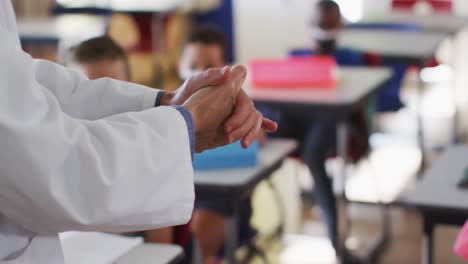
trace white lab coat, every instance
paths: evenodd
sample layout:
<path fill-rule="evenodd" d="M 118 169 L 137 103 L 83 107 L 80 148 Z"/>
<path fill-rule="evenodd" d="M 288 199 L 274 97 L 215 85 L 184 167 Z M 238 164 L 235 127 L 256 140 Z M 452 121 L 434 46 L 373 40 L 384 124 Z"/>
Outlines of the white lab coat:
<path fill-rule="evenodd" d="M 0 0 L 0 263 L 33 263 L 62 264 L 63 260 L 58 233 L 67 230 L 117 232 L 138 230 L 186 223 L 189 219 L 193 208 L 194 192 L 189 136 L 187 125 L 182 115 L 172 107 L 153 107 L 158 91 L 132 84 L 106 79 L 90 81 L 81 76 L 53 63 L 34 60 L 20 49 L 13 10 L 9 0 Z"/>

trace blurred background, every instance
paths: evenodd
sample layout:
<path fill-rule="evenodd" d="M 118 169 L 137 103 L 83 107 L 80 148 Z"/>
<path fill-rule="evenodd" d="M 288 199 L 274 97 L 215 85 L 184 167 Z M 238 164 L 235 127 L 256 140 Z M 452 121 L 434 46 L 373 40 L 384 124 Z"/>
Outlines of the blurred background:
<path fill-rule="evenodd" d="M 316 1 L 310 0 L 93 0 L 13 0 L 16 11 L 23 48 L 35 57 L 66 63 L 69 49 L 83 40 L 106 33 L 129 53 L 132 81 L 152 87 L 168 90 L 176 89 L 180 83 L 177 66 L 186 37 L 194 26 L 208 24 L 215 25 L 224 32 L 227 42 L 227 58 L 229 63 L 247 63 L 255 58 L 282 58 L 292 49 L 311 42 L 310 22 L 313 18 Z M 357 164 L 350 169 L 352 176 L 348 183 L 349 196 L 353 199 L 364 203 L 353 204 L 349 210 L 352 218 L 356 223 L 353 235 L 347 242 L 348 246 L 357 250 L 365 249 L 370 238 L 379 227 L 380 208 L 374 205 L 382 201 L 392 204 L 396 198 L 414 179 L 419 167 L 421 155 L 417 145 L 417 129 L 415 119 L 418 111 L 417 100 L 418 71 L 410 69 L 405 75 L 400 95 L 406 106 L 395 112 L 376 116 L 377 129 L 371 136 L 372 151 L 370 161 Z M 283 220 L 286 235 L 282 242 L 260 243 L 272 257 L 274 263 L 334 263 L 334 253 L 327 241 L 325 230 L 314 202 L 307 194 L 313 192 L 313 182 L 303 164 L 293 159 L 274 175 L 273 181 L 280 193 L 285 212 L 278 209 L 268 183 L 261 183 L 254 194 L 254 216 L 251 222 L 264 234 L 272 233 Z M 468 127 L 468 32 L 465 27 L 454 39 L 446 40 L 438 50 L 436 56 L 439 66 L 422 73 L 421 77 L 426 83 L 422 104 L 423 128 L 426 133 L 429 157 L 437 156 L 437 148 L 450 143 L 455 109 L 459 111 L 459 132 L 462 142 L 466 142 Z M 392 230 L 390 246 L 385 251 L 380 263 L 397 264 L 420 263 L 420 249 L 422 229 L 420 216 L 412 210 L 391 205 Z M 357 22 L 367 16 L 377 16 L 392 12 L 392 0 L 337 0 L 347 22 Z M 462 263 L 450 250 L 459 228 L 443 227 L 437 231 L 441 238 L 436 243 L 436 263 Z M 468 0 L 453 0 L 453 15 L 468 16 Z M 332 175 L 337 175 L 337 160 L 330 160 L 326 165 Z M 380 193 L 375 191 L 375 181 L 380 183 Z M 456 101 L 454 105 L 452 89 L 455 85 Z M 253 259 L 252 263 L 263 263 L 258 259 Z M 343 186 L 334 186 L 338 190 Z"/>

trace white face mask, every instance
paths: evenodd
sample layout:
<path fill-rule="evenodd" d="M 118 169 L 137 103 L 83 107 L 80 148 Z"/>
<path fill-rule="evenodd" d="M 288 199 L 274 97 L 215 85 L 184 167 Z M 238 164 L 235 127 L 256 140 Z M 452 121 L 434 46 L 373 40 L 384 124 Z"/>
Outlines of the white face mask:
<path fill-rule="evenodd" d="M 340 31 L 339 29 L 329 30 L 324 30 L 318 27 L 315 27 L 313 30 L 313 38 L 318 41 L 324 41 L 335 40 L 338 38 Z"/>
<path fill-rule="evenodd" d="M 180 68 L 179 71 L 179 77 L 183 80 L 187 80 L 192 77 L 199 74 L 203 73 L 203 71 L 197 70 L 193 70 L 189 68 Z"/>

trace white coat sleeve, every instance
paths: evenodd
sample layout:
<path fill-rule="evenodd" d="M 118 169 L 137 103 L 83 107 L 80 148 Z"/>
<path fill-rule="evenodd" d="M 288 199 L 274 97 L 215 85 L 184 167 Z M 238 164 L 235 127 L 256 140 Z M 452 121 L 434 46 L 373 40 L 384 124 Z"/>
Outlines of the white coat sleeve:
<path fill-rule="evenodd" d="M 0 211 L 8 218 L 29 230 L 40 233 L 53 233 L 71 230 L 120 232 L 182 224 L 189 220 L 193 208 L 194 192 L 188 125 L 182 115 L 173 107 L 160 107 L 138 112 L 118 114 L 103 119 L 89 120 L 77 119 L 64 112 L 57 96 L 39 82 L 36 75 L 38 64 L 20 49 L 15 35 L 3 28 L 0 24 L 0 120 Z M 51 79 L 65 77 L 49 75 Z M 60 70 L 53 73 L 59 75 L 63 74 Z"/>
<path fill-rule="evenodd" d="M 35 60 L 36 78 L 41 85 L 51 91 L 57 99 L 60 104 L 63 111 L 68 114 L 76 118 L 80 118 L 90 120 L 94 120 L 112 115 L 126 112 L 139 111 L 155 107 L 158 96 L 163 95 L 157 90 L 135 84 L 123 82 L 107 78 L 91 81 L 81 74 L 68 69 L 60 65 L 44 60 Z"/>
<path fill-rule="evenodd" d="M 135 111 L 139 111 L 154 107 L 158 96 L 161 96 L 160 92 L 157 90 L 134 84 L 116 81 L 106 78 L 95 81 L 89 81 L 81 74 L 69 70 L 57 64 L 43 60 L 35 60 L 36 68 L 36 79 L 43 87 L 49 89 L 55 96 L 61 105 L 62 111 L 76 118 L 92 120 L 101 118 L 120 113 Z M 11 34 L 15 36 L 14 39 L 19 45 L 19 40 L 15 18 L 11 5 L 10 0 L 0 1 L 0 25 Z"/>

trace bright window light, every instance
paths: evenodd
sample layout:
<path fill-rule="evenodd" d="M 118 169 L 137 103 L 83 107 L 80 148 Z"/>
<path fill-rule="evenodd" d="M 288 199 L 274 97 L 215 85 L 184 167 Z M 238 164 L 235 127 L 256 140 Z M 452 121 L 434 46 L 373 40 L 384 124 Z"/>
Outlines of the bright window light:
<path fill-rule="evenodd" d="M 348 21 L 352 23 L 357 22 L 362 19 L 363 15 L 364 8 L 364 4 L 363 0 L 333 0 L 336 2 L 340 5 L 340 8 L 345 19 Z"/>

